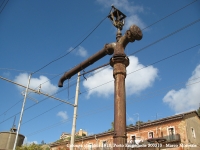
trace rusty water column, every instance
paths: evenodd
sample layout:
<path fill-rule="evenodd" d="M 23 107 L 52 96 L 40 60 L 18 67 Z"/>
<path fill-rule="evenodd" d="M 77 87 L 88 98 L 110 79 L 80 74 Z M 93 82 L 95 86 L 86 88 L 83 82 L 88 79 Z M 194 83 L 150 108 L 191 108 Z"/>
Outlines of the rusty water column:
<path fill-rule="evenodd" d="M 115 48 L 113 57 L 110 60 L 110 64 L 113 68 L 114 86 L 114 126 L 113 145 L 113 149 L 116 150 L 123 150 L 127 149 L 126 146 L 127 142 L 126 123 L 126 95 L 125 84 L 126 72 L 126 68 L 129 64 L 129 60 L 125 53 L 124 52 L 126 45 L 130 42 L 135 42 L 133 41 L 142 39 L 142 33 L 140 29 L 140 28 L 135 25 L 132 25 L 129 30 L 128 29 L 123 37 L 121 34 L 120 29 L 118 29 L 116 37 L 117 40 Z"/>
<path fill-rule="evenodd" d="M 65 80 L 69 79 L 75 74 L 92 64 L 107 55 L 112 55 L 113 53 L 113 56 L 110 60 L 110 64 L 113 68 L 113 76 L 115 80 L 114 85 L 114 123 L 113 148 L 115 150 L 125 150 L 126 148 L 125 146 L 127 142 L 126 129 L 126 99 L 125 84 L 126 72 L 126 68 L 129 64 L 129 60 L 125 53 L 124 52 L 126 46 L 129 42 L 133 42 L 136 40 L 141 40 L 142 38 L 142 32 L 139 27 L 135 26 L 137 25 L 132 25 L 129 30 L 128 29 L 122 37 L 121 31 L 125 22 L 125 20 L 123 20 L 127 17 L 120 11 L 113 6 L 112 5 L 112 9 L 109 16 L 108 16 L 113 24 L 117 29 L 116 42 L 114 43 L 106 44 L 103 49 L 98 52 L 66 73 L 60 78 L 58 85 L 60 87 L 62 87 Z"/>

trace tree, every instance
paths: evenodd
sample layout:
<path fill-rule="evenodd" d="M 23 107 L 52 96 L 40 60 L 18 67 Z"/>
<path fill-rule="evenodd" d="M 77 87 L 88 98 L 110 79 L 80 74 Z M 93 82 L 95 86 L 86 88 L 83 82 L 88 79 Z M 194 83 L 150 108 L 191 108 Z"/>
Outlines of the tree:
<path fill-rule="evenodd" d="M 16 150 L 43 150 L 41 146 L 33 143 L 33 144 L 28 145 L 24 145 L 20 147 L 17 147 Z"/>
<path fill-rule="evenodd" d="M 114 131 L 114 122 L 111 122 L 111 128 L 107 130 L 110 131 Z"/>
<path fill-rule="evenodd" d="M 135 125 L 140 125 L 144 123 L 143 121 L 137 121 Z"/>
<path fill-rule="evenodd" d="M 43 145 L 45 144 L 43 139 L 41 142 L 42 146 Z"/>

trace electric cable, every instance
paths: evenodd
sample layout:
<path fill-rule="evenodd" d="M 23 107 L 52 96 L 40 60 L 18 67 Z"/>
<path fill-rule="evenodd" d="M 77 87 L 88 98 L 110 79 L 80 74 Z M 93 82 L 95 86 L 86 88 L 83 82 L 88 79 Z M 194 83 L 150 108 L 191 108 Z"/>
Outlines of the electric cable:
<path fill-rule="evenodd" d="M 198 44 L 196 45 L 184 50 L 174 54 L 162 59 L 151 64 L 147 66 L 143 67 L 144 68 L 145 68 L 152 65 L 167 59 L 177 55 L 191 49 L 200 45 L 200 44 Z M 108 82 L 93 88 L 93 89 L 99 87 L 115 80 L 110 80 L 112 81 L 108 81 Z M 0 122 L 0 124 L 13 117 L 16 115 L 18 114 L 16 114 L 12 116 L 2 122 Z M 36 105 L 37 104 L 39 103 L 37 103 L 32 105 L 29 107 L 30 108 Z M 154 42 L 152 43 L 156 43 L 158 42 Z M 29 108 L 26 109 L 24 110 L 28 110 L 27 109 Z M 169 36 L 164 36 L 167 37 Z M 161 40 L 156 40 L 159 41 Z M 169 35 L 171 35 L 170 33 Z M 163 39 L 162 37 L 161 39 Z M 152 45 L 151 43 L 150 45 Z M 147 47 L 146 45 L 145 47 Z M 141 70 L 140 68 L 139 70 Z M 81 93 L 83 93 L 82 91 Z"/>
<path fill-rule="evenodd" d="M 187 49 L 186 49 L 174 54 L 159 60 L 148 65 L 138 69 L 127 74 L 127 76 L 131 74 L 146 68 L 153 65 L 154 64 L 156 64 L 168 59 L 175 56 L 187 51 L 198 46 L 200 46 L 200 44 L 193 46 Z M 24 124 L 44 114 L 57 107 L 61 105 L 63 103 L 59 104 L 42 113 L 33 118 L 29 120 L 24 123 L 22 124 Z M 79 94 L 79 95 L 85 93 L 87 93 L 89 91 L 104 85 L 114 81 L 115 80 L 111 80 L 107 82 L 100 85 L 96 86 L 95 87 L 84 91 L 80 93 Z M 196 78 L 194 79 L 199 79 L 197 78 Z M 193 78 L 192 80 L 194 80 Z M 70 99 L 72 99 L 71 97 Z"/>
<path fill-rule="evenodd" d="M 67 122 L 72 121 L 73 117 L 72 118 L 63 120 L 54 124 L 44 128 L 28 134 L 28 135 L 25 136 L 30 136 L 40 133 L 44 131 L 58 126 Z M 83 114 L 78 117 L 80 118 L 91 115 L 98 113 L 103 111 L 112 109 L 113 108 L 113 104 L 111 107 L 111 105 L 105 108 L 104 106 L 104 109 L 100 111 L 99 110 L 95 110 L 95 112 L 92 112 L 91 114 L 91 112 L 87 114 Z M 199 81 L 192 83 L 186 85 L 186 86 L 190 86 L 195 84 L 200 83 L 200 79 Z M 134 101 L 138 101 L 136 100 L 132 101 L 128 101 L 127 103 L 133 103 Z M 153 92 L 157 94 L 155 95 L 161 94 L 157 92 L 157 91 Z M 200 78 L 199 76 L 198 78 Z"/>
<path fill-rule="evenodd" d="M 24 109 L 24 111 L 25 111 L 38 104 L 43 102 L 49 98 L 50 97 L 47 97 L 43 99 L 37 103 L 34 104 Z M 10 119 L 19 114 L 21 113 L 19 112 L 17 113 L 14 115 L 13 115 L 1 122 L 0 123 L 0 124 Z M 65 90 L 67 88 L 63 88 L 63 89 L 59 91 L 54 94 L 50 95 L 52 96 L 61 92 Z M 74 97 L 73 96 L 73 98 L 74 98 Z M 72 99 L 72 98 L 71 97 L 71 99 Z"/>
<path fill-rule="evenodd" d="M 165 36 L 161 38 L 146 46 L 140 49 L 129 55 L 129 56 L 132 55 L 133 55 L 151 46 L 169 37 L 187 28 L 199 22 L 200 20 L 200 19 L 198 19 L 196 20 L 181 28 Z"/>
<path fill-rule="evenodd" d="M 7 1 L 1 10 L 0 13 L 0 15 L 2 11 L 3 11 L 9 0 L 7 0 Z M 2 5 L 4 3 L 3 1 Z"/>
<path fill-rule="evenodd" d="M 48 64 L 41 68 L 35 71 L 34 73 L 39 72 L 37 71 L 41 70 L 52 63 L 64 57 L 70 53 L 72 51 L 77 48 L 80 44 L 84 42 L 87 38 L 87 37 L 91 36 L 89 35 L 92 34 L 93 31 L 97 29 L 96 28 L 107 18 L 107 16 L 101 21 L 100 22 L 91 32 L 90 32 L 88 36 L 85 37 L 81 42 L 66 54 L 48 63 Z M 172 15 L 173 15 L 178 12 L 194 3 L 195 2 L 197 2 L 197 0 L 193 1 L 190 3 L 186 5 L 171 13 L 157 21 L 151 24 L 143 29 L 141 30 L 144 30 L 150 27 L 163 20 L 171 16 Z"/>
<path fill-rule="evenodd" d="M 153 45 L 154 44 L 155 44 L 161 41 L 174 34 L 192 25 L 198 22 L 200 20 L 195 20 L 197 21 L 190 23 L 192 24 L 189 24 L 186 26 L 168 35 L 150 44 L 146 46 L 141 49 L 140 49 L 133 53 L 129 55 L 129 56 L 134 54 L 147 48 Z M 194 1 L 181 8 L 170 14 L 164 17 L 150 25 L 143 29 L 141 30 L 143 30 L 161 21 L 162 20 L 163 20 L 168 17 L 183 9 L 184 8 L 185 8 L 193 3 L 197 1 L 198 0 Z M 0 115 L 0 116 L 5 113 L 5 112 Z M 106 19 L 105 17 L 104 21 Z M 37 73 L 39 71 L 38 69 Z M 58 76 L 57 74 L 56 78 Z M 50 80 L 46 81 L 47 82 Z M 54 76 L 53 78 L 55 78 Z"/>
<path fill-rule="evenodd" d="M 22 72 L 26 72 L 30 74 L 32 71 L 22 70 L 11 68 L 0 68 L 0 70 L 4 70 L 13 71 Z M 59 75 L 58 74 L 46 73 L 42 72 L 38 72 L 38 73 L 43 74 L 55 76 Z"/>
<path fill-rule="evenodd" d="M 98 24 L 85 38 L 78 44 L 72 49 L 70 51 L 63 55 L 51 61 L 39 69 L 32 73 L 34 74 L 39 71 L 43 69 L 48 66 L 54 62 L 55 62 L 68 55 L 69 54 L 75 49 L 79 46 L 93 33 L 100 25 L 107 17 L 107 15 L 105 18 L 101 20 Z"/>
<path fill-rule="evenodd" d="M 198 1 L 196 0 L 195 0 L 190 3 L 186 5 L 171 13 L 157 21 L 142 29 L 143 30 L 147 29 L 148 28 L 161 21 L 171 16 L 172 15 L 173 15 L 183 9 L 187 7 L 196 2 Z"/>
<path fill-rule="evenodd" d="M 0 6 L 0 8 L 1 8 L 5 1 L 6 0 L 3 0 L 3 1 Z"/>

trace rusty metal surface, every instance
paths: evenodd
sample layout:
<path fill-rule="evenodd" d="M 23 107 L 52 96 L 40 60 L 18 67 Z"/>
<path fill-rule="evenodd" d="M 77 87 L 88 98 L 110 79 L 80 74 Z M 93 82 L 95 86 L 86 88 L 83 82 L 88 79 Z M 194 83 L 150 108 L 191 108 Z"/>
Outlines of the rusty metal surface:
<path fill-rule="evenodd" d="M 60 87 L 62 87 L 65 80 L 70 78 L 75 74 L 82 70 L 103 57 L 106 55 L 110 55 L 113 54 L 113 56 L 110 60 L 110 64 L 113 68 L 113 76 L 115 80 L 114 85 L 114 127 L 113 144 L 120 145 L 122 145 L 118 147 L 116 146 L 113 147 L 114 150 L 125 150 L 127 149 L 125 145 L 127 144 L 126 121 L 126 97 L 125 84 L 126 72 L 126 68 L 129 64 L 129 60 L 124 51 L 126 46 L 129 42 L 133 42 L 136 40 L 141 40 L 143 35 L 142 36 L 142 31 L 136 25 L 132 25 L 129 30 L 127 30 L 125 34 L 122 36 L 120 29 L 118 29 L 116 37 L 117 42 L 105 45 L 105 47 L 94 55 L 74 68 L 64 74 L 61 78 L 58 85 Z"/>
<path fill-rule="evenodd" d="M 141 40 L 142 38 L 142 33 L 139 27 L 133 25 L 126 32 L 123 37 L 120 34 L 120 30 L 117 31 L 116 39 L 117 39 L 116 45 L 114 49 L 114 53 L 112 58 L 110 60 L 110 64 L 113 68 L 113 76 L 115 80 L 114 85 L 114 127 L 113 144 L 116 145 L 122 145 L 118 147 L 116 146 L 113 147 L 114 150 L 125 150 L 127 149 L 125 145 L 127 144 L 126 125 L 126 97 L 125 84 L 126 72 L 126 68 L 129 64 L 129 60 L 125 53 L 124 53 L 126 45 L 130 42 L 134 42 L 136 40 Z"/>
<path fill-rule="evenodd" d="M 103 49 L 98 52 L 86 60 L 75 67 L 69 71 L 64 74 L 60 79 L 58 85 L 58 87 L 63 87 L 63 83 L 66 79 L 70 79 L 72 76 L 76 74 L 80 71 L 84 69 L 90 65 L 97 61 L 103 57 L 107 55 L 112 55 L 114 51 L 115 43 L 109 43 L 111 44 L 106 44 Z"/>

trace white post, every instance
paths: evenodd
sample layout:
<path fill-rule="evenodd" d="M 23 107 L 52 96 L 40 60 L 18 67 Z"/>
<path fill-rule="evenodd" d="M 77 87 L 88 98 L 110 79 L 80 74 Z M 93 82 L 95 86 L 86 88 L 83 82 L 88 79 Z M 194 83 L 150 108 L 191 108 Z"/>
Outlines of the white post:
<path fill-rule="evenodd" d="M 13 150 L 17 149 L 16 148 L 17 140 L 18 140 L 18 136 L 20 129 L 22 119 L 25 105 L 27 94 L 30 83 L 31 76 L 32 74 L 29 75 L 29 76 L 27 85 L 24 97 L 24 99 L 21 111 L 19 122 L 16 136 L 14 145 Z"/>
<path fill-rule="evenodd" d="M 79 89 L 80 76 L 80 72 L 78 72 L 77 84 L 76 89 L 75 99 L 74 110 L 73 121 L 72 128 L 71 137 L 70 146 L 70 150 L 74 150 L 74 144 L 75 138 L 76 124 L 77 113 L 78 103 Z"/>

